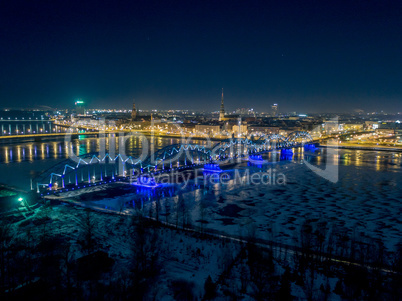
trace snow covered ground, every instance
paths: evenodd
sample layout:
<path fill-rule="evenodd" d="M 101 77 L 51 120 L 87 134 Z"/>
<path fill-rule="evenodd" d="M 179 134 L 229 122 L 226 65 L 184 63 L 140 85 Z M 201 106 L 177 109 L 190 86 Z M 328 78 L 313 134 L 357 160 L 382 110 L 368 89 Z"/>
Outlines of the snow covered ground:
<path fill-rule="evenodd" d="M 202 239 L 195 233 L 187 233 L 167 228 L 161 228 L 156 245 L 162 266 L 161 274 L 157 283 L 152 284 L 157 300 L 174 300 L 170 286 L 173 280 L 184 280 L 189 283 L 193 283 L 195 296 L 202 297 L 204 293 L 203 289 L 205 280 L 210 275 L 215 281 L 224 268 L 224 264 L 228 261 L 228 256 L 235 256 L 242 246 L 234 242 L 227 242 L 220 240 Z M 73 260 L 85 255 L 79 243 L 83 238 L 83 231 L 82 224 L 86 214 L 83 207 L 66 204 L 56 205 L 57 206 L 42 207 L 36 210 L 30 218 L 14 224 L 12 228 L 12 236 L 14 240 L 25 239 L 28 235 L 37 239 L 45 235 L 50 237 L 55 236 L 64 238 L 70 245 L 71 255 Z M 108 252 L 109 256 L 115 260 L 115 266 L 111 276 L 112 281 L 129 272 L 131 267 L 133 241 L 131 223 L 131 216 L 125 215 L 119 215 L 96 211 L 91 214 L 94 225 L 93 236 L 96 241 L 96 248 Z M 36 222 L 46 217 L 46 222 L 41 224 Z"/>

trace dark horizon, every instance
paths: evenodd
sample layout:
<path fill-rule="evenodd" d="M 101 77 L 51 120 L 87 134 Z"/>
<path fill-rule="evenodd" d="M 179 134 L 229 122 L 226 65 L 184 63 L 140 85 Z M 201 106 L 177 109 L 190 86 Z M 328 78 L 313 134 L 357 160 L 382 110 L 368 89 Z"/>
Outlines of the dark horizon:
<path fill-rule="evenodd" d="M 258 111 L 269 111 L 271 103 L 278 103 L 280 112 L 294 111 L 310 113 L 327 112 L 352 112 L 358 108 L 368 112 L 402 112 L 402 63 L 401 4 L 395 1 L 353 2 L 343 1 L 331 4 L 311 1 L 261 4 L 255 1 L 242 5 L 224 1 L 217 3 L 194 2 L 170 3 L 141 2 L 119 5 L 110 3 L 101 5 L 93 0 L 81 3 L 15 1 L 0 4 L 0 39 L 2 43 L 0 82 L 0 107 L 25 108 L 43 106 L 58 108 L 71 108 L 76 98 L 84 98 L 89 108 L 130 108 L 134 97 L 138 109 L 188 109 L 212 111 L 219 110 L 221 87 L 225 89 L 225 109 L 229 111 L 239 108 L 253 108 Z"/>

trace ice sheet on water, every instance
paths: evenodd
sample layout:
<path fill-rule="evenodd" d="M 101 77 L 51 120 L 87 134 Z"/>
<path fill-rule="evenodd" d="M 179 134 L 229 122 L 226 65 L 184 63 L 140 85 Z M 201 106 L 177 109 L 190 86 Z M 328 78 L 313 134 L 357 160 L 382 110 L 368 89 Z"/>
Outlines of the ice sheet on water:
<path fill-rule="evenodd" d="M 402 238 L 402 222 L 400 217 L 402 212 L 401 191 L 402 175 L 401 169 L 387 163 L 389 158 L 394 158 L 399 164 L 401 157 L 390 153 L 342 151 L 340 155 L 348 155 L 349 160 L 355 160 L 352 165 L 339 161 L 339 182 L 331 183 L 318 176 L 302 164 L 295 162 L 290 162 L 275 164 L 276 173 L 283 172 L 286 176 L 287 185 L 282 186 L 272 185 L 257 185 L 239 186 L 230 184 L 224 187 L 215 185 L 213 189 L 216 206 L 204 208 L 204 219 L 208 220 L 207 228 L 224 232 L 232 235 L 247 234 L 251 227 L 255 229 L 257 237 L 269 239 L 273 235 L 277 241 L 293 244 L 295 233 L 306 218 L 317 220 L 324 220 L 337 227 L 343 227 L 351 231 L 356 231 L 373 238 L 381 237 L 384 241 L 387 248 L 392 249 Z M 199 220 L 200 212 L 200 204 L 207 198 L 211 198 L 211 193 L 186 193 L 183 198 L 191 200 L 196 196 L 194 202 L 187 201 L 193 222 Z M 223 214 L 227 205 L 236 206 L 241 210 L 228 221 L 228 217 Z M 361 161 L 369 161 L 368 165 Z"/>

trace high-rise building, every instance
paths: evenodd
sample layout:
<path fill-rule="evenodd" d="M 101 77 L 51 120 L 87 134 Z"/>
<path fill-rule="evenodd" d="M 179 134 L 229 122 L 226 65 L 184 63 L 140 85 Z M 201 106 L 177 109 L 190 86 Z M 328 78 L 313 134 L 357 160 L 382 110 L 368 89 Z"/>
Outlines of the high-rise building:
<path fill-rule="evenodd" d="M 134 99 L 133 101 L 133 106 L 131 114 L 131 120 L 134 121 L 136 120 L 137 116 L 137 111 L 136 109 Z"/>
<path fill-rule="evenodd" d="M 220 108 L 219 121 L 221 121 L 225 120 L 225 115 L 224 104 L 224 100 L 223 87 L 222 89 L 221 104 Z"/>
<path fill-rule="evenodd" d="M 85 115 L 85 104 L 83 100 L 81 99 L 77 99 L 75 102 L 75 111 L 77 115 Z"/>
<path fill-rule="evenodd" d="M 272 116 L 276 117 L 277 115 L 278 108 L 278 104 L 273 104 L 271 108 L 271 112 Z"/>

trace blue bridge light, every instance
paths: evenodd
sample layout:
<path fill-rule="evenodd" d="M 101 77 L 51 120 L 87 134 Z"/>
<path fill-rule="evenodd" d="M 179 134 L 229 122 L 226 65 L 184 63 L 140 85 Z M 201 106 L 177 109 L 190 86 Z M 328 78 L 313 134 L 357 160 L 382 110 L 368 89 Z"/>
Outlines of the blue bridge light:
<path fill-rule="evenodd" d="M 317 149 L 315 144 L 305 144 L 304 146 L 304 150 L 307 151 L 311 151 L 313 152 Z"/>
<path fill-rule="evenodd" d="M 222 170 L 219 165 L 220 164 L 208 163 L 204 165 L 204 171 L 209 172 L 222 172 Z"/>
<path fill-rule="evenodd" d="M 145 175 L 150 176 L 150 173 L 159 174 L 175 171 L 181 171 L 191 167 L 196 168 L 203 165 L 205 172 L 223 172 L 219 165 L 209 161 L 212 159 L 220 161 L 224 161 L 228 158 L 248 158 L 250 163 L 254 165 L 258 165 L 263 164 L 264 160 L 260 154 L 276 150 L 281 150 L 281 156 L 285 159 L 292 159 L 293 153 L 291 148 L 304 147 L 304 150 L 315 151 L 317 144 L 313 144 L 313 140 L 309 133 L 301 131 L 296 131 L 284 136 L 277 134 L 264 135 L 257 139 L 245 139 L 241 138 L 225 139 L 218 142 L 212 146 L 207 146 L 196 144 L 187 143 L 181 144 L 173 144 L 160 149 L 155 152 L 152 157 L 149 157 L 144 160 L 128 157 L 125 161 L 120 154 L 112 157 L 108 154 L 102 156 L 98 153 L 91 153 L 78 156 L 81 159 L 76 163 L 68 159 L 55 165 L 50 171 L 46 171 L 41 174 L 35 179 L 38 184 L 38 193 L 40 193 L 40 188 L 45 188 L 49 190 L 64 188 L 64 179 L 74 178 L 76 189 L 87 187 L 96 186 L 102 183 L 110 183 L 118 181 L 125 181 L 125 179 L 119 176 L 113 168 L 111 174 L 107 175 L 110 171 L 109 165 L 99 163 L 109 163 L 122 160 L 123 167 L 123 176 L 125 170 L 134 169 L 138 171 L 140 175 Z M 96 176 L 96 168 L 100 170 L 100 182 L 84 181 L 84 174 L 89 172 L 90 166 L 94 168 L 94 175 Z M 145 184 L 141 179 L 138 184 Z M 154 183 L 147 183 L 152 186 Z M 59 180 L 62 184 L 58 185 Z M 161 165 L 158 169 L 158 163 Z M 78 180 L 81 175 L 81 181 Z"/>
<path fill-rule="evenodd" d="M 249 158 L 250 160 L 257 161 L 263 161 L 263 159 L 261 155 L 250 155 Z"/>

